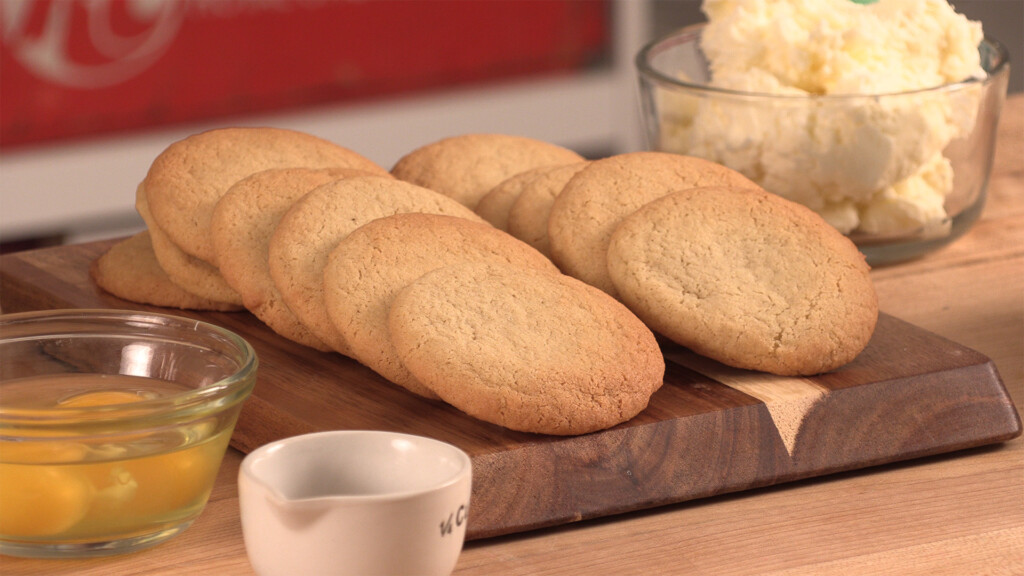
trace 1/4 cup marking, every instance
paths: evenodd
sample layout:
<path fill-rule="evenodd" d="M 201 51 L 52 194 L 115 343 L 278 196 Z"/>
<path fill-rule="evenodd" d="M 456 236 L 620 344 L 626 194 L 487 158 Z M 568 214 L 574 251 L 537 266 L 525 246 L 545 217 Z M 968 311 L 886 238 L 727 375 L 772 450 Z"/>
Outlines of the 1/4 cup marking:
<path fill-rule="evenodd" d="M 466 504 L 462 504 L 455 512 L 449 514 L 448 519 L 440 521 L 440 528 L 441 536 L 443 537 L 452 533 L 453 528 L 461 527 L 467 520 L 468 514 L 468 508 Z"/>

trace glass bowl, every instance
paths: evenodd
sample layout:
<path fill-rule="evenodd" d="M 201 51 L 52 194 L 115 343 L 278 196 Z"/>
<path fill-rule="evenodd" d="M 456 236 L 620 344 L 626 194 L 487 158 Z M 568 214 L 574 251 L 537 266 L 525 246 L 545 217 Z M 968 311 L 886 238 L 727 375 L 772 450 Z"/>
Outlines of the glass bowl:
<path fill-rule="evenodd" d="M 911 92 L 868 95 L 809 95 L 748 93 L 709 86 L 710 72 L 700 46 L 703 24 L 690 26 L 647 44 L 637 55 L 642 114 L 650 149 L 703 157 L 739 171 L 769 191 L 810 207 L 854 241 L 873 266 L 912 259 L 948 244 L 965 233 L 982 213 L 993 156 L 997 123 L 1006 93 L 1009 72 L 1008 51 L 995 40 L 985 39 L 978 49 L 987 77 Z"/>
<path fill-rule="evenodd" d="M 258 360 L 250 344 L 232 332 L 200 321 L 158 314 L 115 310 L 58 310 L 0 315 L 0 553 L 17 556 L 56 557 L 99 556 L 132 551 L 162 542 L 186 529 L 204 509 L 242 405 L 254 387 Z"/>

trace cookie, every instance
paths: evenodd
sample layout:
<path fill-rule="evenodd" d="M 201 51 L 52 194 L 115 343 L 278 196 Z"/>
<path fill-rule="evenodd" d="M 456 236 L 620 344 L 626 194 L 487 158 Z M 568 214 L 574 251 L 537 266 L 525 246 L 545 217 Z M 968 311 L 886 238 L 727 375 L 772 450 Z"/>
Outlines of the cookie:
<path fill-rule="evenodd" d="M 614 296 L 616 291 L 607 273 L 606 252 L 609 239 L 618 222 L 648 202 L 675 191 L 700 186 L 759 187 L 738 172 L 707 160 L 662 152 L 632 152 L 593 161 L 568 182 L 551 207 L 548 232 L 551 257 L 564 272 L 599 288 Z"/>
<path fill-rule="evenodd" d="M 507 230 L 514 236 L 526 242 L 544 254 L 550 256 L 550 244 L 548 238 L 548 222 L 551 209 L 555 199 L 570 179 L 587 165 L 586 161 L 571 164 L 545 168 L 529 181 L 510 207 L 507 218 Z"/>
<path fill-rule="evenodd" d="M 349 167 L 382 174 L 386 171 L 366 158 L 346 148 L 305 133 L 268 127 L 253 128 L 227 128 L 212 130 L 193 135 L 172 144 L 155 158 L 144 180 L 154 221 L 172 242 L 187 254 L 211 264 L 217 264 L 209 231 L 209 221 L 215 204 L 231 185 L 249 175 L 266 169 L 292 167 L 324 168 L 329 167 Z"/>
<path fill-rule="evenodd" d="M 443 267 L 423 275 L 396 294 L 389 311 L 389 328 L 401 361 L 415 377 L 453 406 L 479 419 L 517 431 L 562 435 L 582 434 L 604 429 L 633 418 L 646 407 L 652 394 L 662 385 L 665 363 L 653 333 L 632 313 L 608 295 L 580 281 L 557 272 L 483 263 L 470 263 Z"/>
<path fill-rule="evenodd" d="M 281 218 L 268 244 L 268 268 L 272 279 L 286 304 L 301 322 L 314 335 L 336 351 L 349 355 L 349 346 L 327 316 L 324 299 L 324 270 L 329 254 L 339 241 L 363 224 L 378 218 L 402 212 L 423 212 L 445 214 L 483 222 L 475 213 L 452 199 L 430 190 L 389 177 L 372 176 L 337 180 L 316 188 L 295 202 Z"/>
<path fill-rule="evenodd" d="M 529 181 L 536 177 L 536 172 L 545 169 L 541 167 L 525 171 L 514 175 L 504 180 L 495 186 L 483 196 L 473 210 L 497 229 L 507 231 L 508 227 L 508 219 L 510 208 Z"/>
<path fill-rule="evenodd" d="M 240 294 L 244 307 L 277 333 L 293 341 L 324 351 L 332 350 L 329 346 L 313 335 L 299 320 L 285 303 L 270 276 L 268 261 L 269 240 L 280 219 L 296 200 L 316 187 L 341 178 L 370 175 L 366 171 L 344 168 L 317 169 L 301 168 L 286 168 L 261 171 L 247 177 L 232 185 L 216 204 L 211 218 L 210 231 L 221 275 L 230 286 Z"/>
<path fill-rule="evenodd" d="M 204 261 L 187 254 L 175 245 L 154 220 L 149 208 L 145 183 L 141 183 L 137 188 L 136 199 L 136 209 L 147 225 L 156 259 L 171 281 L 183 289 L 205 299 L 229 303 L 236 306 L 243 306 L 242 298 L 223 278 L 218 269 Z"/>
<path fill-rule="evenodd" d="M 476 207 L 481 198 L 495 186 L 511 176 L 539 166 L 569 163 L 584 160 L 577 152 L 554 144 L 526 137 L 498 134 L 466 134 L 446 138 L 420 147 L 400 158 L 390 171 L 395 177 L 434 190 L 452 198 L 472 209 Z"/>
<path fill-rule="evenodd" d="M 434 394 L 415 379 L 401 363 L 391 341 L 387 324 L 388 309 L 395 294 L 406 285 L 430 270 L 453 263 L 482 261 L 504 263 L 522 268 L 534 268 L 557 272 L 553 263 L 526 244 L 487 224 L 444 215 L 408 213 L 390 216 L 367 223 L 340 241 L 330 255 L 324 274 L 325 301 L 330 318 L 351 348 L 354 357 L 388 380 L 424 396 L 435 398 Z"/>
<path fill-rule="evenodd" d="M 99 287 L 117 297 L 131 302 L 171 308 L 210 311 L 241 311 L 241 306 L 201 298 L 179 287 L 170 280 L 157 261 L 153 250 L 149 231 L 142 231 L 113 245 L 90 265 L 90 275 Z"/>
<path fill-rule="evenodd" d="M 623 219 L 611 236 L 607 254 L 609 272 L 621 299 L 653 330 L 698 353 L 734 367 L 787 375 L 806 375 L 826 372 L 852 361 L 868 343 L 877 321 L 878 302 L 865 260 L 854 244 L 810 209 L 767 192 L 751 189 L 704 187 L 680 191 L 655 200 Z"/>

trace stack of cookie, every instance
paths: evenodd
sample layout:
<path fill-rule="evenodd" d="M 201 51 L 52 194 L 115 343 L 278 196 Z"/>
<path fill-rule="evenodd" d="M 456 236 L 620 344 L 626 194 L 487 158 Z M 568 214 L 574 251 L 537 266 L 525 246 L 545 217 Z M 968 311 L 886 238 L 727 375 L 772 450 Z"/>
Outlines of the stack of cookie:
<path fill-rule="evenodd" d="M 810 210 L 765 191 L 734 170 L 701 159 L 658 152 L 636 152 L 593 161 L 565 185 L 550 208 L 548 224 L 551 258 L 563 271 L 597 287 L 627 304 L 653 330 L 677 343 L 730 366 L 787 375 L 807 375 L 827 372 L 848 363 L 864 349 L 873 333 L 878 313 L 877 298 L 865 259 L 853 243 Z"/>
<path fill-rule="evenodd" d="M 137 191 L 136 205 L 149 230 L 114 246 L 94 263 L 93 274 L 98 285 L 123 298 L 154 305 L 213 310 L 247 310 L 280 335 L 316 349 L 352 356 L 390 381 L 422 397 L 444 400 L 475 417 L 516 430 L 552 434 L 580 434 L 613 426 L 640 413 L 663 381 L 664 362 L 652 331 L 620 302 L 561 271 L 538 249 L 493 226 L 472 210 L 482 196 L 511 176 L 543 167 L 584 162 L 577 153 L 542 141 L 503 135 L 466 135 L 438 141 L 409 153 L 389 172 L 352 151 L 305 134 L 269 128 L 233 128 L 196 134 L 170 146 L 156 159 Z M 135 290 L 143 282 L 114 281 L 127 275 L 147 276 L 151 289 Z"/>
<path fill-rule="evenodd" d="M 877 320 L 877 301 L 864 258 L 849 240 L 808 209 L 768 193 L 737 172 L 706 160 L 657 152 L 635 152 L 591 160 L 551 143 L 509 135 L 467 134 L 430 143 L 403 156 L 389 172 L 352 151 L 304 134 L 274 129 L 226 129 L 199 134 L 170 146 L 154 163 L 137 192 L 137 205 L 149 231 L 113 248 L 93 266 L 98 284 L 122 298 L 159 305 L 221 310 L 246 309 L 284 337 L 319 350 L 346 354 L 414 394 L 447 402 L 480 419 L 516 430 L 553 434 L 578 434 L 606 428 L 636 416 L 661 384 L 665 366 L 654 333 L 730 366 L 788 375 L 820 374 L 848 363 L 867 345 Z M 169 289 L 133 293 L 108 278 L 126 252 L 152 255 L 158 265 L 133 269 Z"/>
<path fill-rule="evenodd" d="M 865 260 L 853 243 L 809 209 L 768 193 L 736 171 L 699 158 L 656 152 L 634 152 L 587 162 L 544 167 L 518 174 L 497 185 L 480 200 L 476 211 L 492 223 L 548 255 L 561 271 L 598 288 L 626 304 L 651 329 L 670 340 L 730 366 L 787 375 L 807 375 L 827 372 L 850 362 L 867 346 L 878 317 L 877 299 Z"/>

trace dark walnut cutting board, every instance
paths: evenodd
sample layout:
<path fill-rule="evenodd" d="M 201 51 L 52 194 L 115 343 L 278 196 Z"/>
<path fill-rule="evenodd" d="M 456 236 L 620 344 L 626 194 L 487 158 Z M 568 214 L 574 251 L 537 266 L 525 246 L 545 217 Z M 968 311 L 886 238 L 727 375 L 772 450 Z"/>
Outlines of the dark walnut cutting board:
<path fill-rule="evenodd" d="M 483 538 L 635 510 L 1009 440 L 1021 433 L 1021 423 L 992 361 L 981 354 L 883 313 L 870 345 L 854 362 L 832 373 L 809 378 L 787 378 L 731 369 L 678 348 L 666 349 L 667 367 L 664 386 L 652 397 L 649 407 L 633 420 L 606 431 L 575 437 L 552 437 L 513 432 L 471 418 L 442 403 L 423 400 L 391 384 L 351 359 L 302 347 L 279 337 L 248 313 L 200 313 L 153 308 L 120 300 L 98 289 L 87 276 L 90 263 L 113 243 L 109 241 L 16 253 L 0 257 L 0 307 L 5 312 L 61 308 L 120 308 L 157 311 L 202 319 L 238 332 L 255 346 L 260 362 L 256 389 L 244 406 L 232 443 L 243 452 L 282 437 L 327 429 L 384 429 L 424 435 L 459 445 L 473 458 L 474 478 L 468 539 Z"/>

